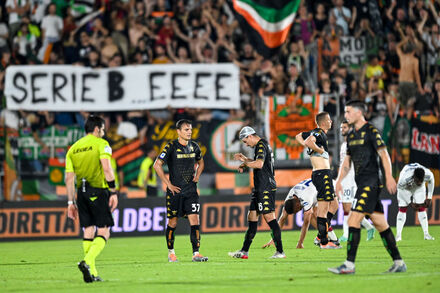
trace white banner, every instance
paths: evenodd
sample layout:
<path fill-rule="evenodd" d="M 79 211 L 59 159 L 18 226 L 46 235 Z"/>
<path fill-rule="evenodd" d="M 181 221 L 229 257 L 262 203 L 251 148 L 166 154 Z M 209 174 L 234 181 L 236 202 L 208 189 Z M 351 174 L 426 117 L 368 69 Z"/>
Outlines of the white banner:
<path fill-rule="evenodd" d="M 169 106 L 173 108 L 186 108 L 238 109 L 240 105 L 239 84 L 239 68 L 232 64 L 168 64 L 166 65 L 148 65 L 119 67 L 94 70 L 90 68 L 64 65 L 10 66 L 6 69 L 5 92 L 7 100 L 7 108 L 13 110 L 25 110 L 36 111 L 40 110 L 57 111 L 122 111 L 146 109 L 163 109 Z"/>
<path fill-rule="evenodd" d="M 377 51 L 381 44 L 381 38 L 361 37 L 357 38 L 353 37 L 341 37 L 339 42 L 340 46 L 340 52 L 339 56 L 341 60 L 341 62 L 348 66 L 354 65 L 361 66 L 363 62 L 367 59 L 367 55 L 373 53 L 377 56 Z"/>

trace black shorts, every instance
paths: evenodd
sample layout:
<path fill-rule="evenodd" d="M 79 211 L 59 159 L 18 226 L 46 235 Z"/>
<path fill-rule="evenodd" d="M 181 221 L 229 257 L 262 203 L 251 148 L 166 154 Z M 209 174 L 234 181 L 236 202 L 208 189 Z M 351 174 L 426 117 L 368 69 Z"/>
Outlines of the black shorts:
<path fill-rule="evenodd" d="M 166 196 L 167 214 L 167 218 L 182 217 L 186 216 L 190 214 L 199 214 L 200 209 L 199 198 L 197 192 L 182 193 L 183 192 L 173 194 L 169 191 L 167 191 Z"/>
<path fill-rule="evenodd" d="M 370 214 L 374 212 L 385 213 L 380 199 L 380 194 L 383 186 L 379 187 L 362 186 L 357 188 L 357 190 L 354 201 L 353 200 L 352 211 Z"/>
<path fill-rule="evenodd" d="M 108 189 L 87 187 L 86 191 L 84 193 L 81 188 L 78 189 L 77 202 L 78 211 L 80 222 L 80 226 L 83 227 L 96 226 L 100 228 L 106 227 L 110 227 L 114 225 L 113 217 L 110 209 L 109 204 L 110 193 Z"/>
<path fill-rule="evenodd" d="M 250 207 L 250 211 L 257 211 L 258 214 L 266 214 L 271 213 L 275 211 L 275 190 L 271 190 L 273 191 L 253 191 L 251 198 Z"/>
<path fill-rule="evenodd" d="M 324 169 L 320 170 L 317 170 L 312 172 L 312 182 L 314 185 L 317 191 L 317 201 L 333 201 L 335 194 L 334 190 L 332 177 L 330 169 Z"/>

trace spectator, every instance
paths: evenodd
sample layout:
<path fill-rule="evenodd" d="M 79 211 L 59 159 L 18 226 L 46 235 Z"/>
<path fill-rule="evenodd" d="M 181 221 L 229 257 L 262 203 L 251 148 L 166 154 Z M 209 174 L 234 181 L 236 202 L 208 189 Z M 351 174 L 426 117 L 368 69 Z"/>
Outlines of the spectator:
<path fill-rule="evenodd" d="M 416 99 L 414 105 L 414 111 L 419 115 L 434 115 L 435 113 L 435 106 L 436 108 L 434 93 L 433 95 L 432 88 L 432 84 L 428 82 L 424 84 L 424 93 L 422 94 L 417 94 Z"/>
<path fill-rule="evenodd" d="M 17 34 L 18 35 L 14 38 L 13 45 L 14 43 L 14 48 L 17 53 L 16 57 L 17 57 L 21 64 L 26 64 L 28 60 L 31 56 L 35 56 L 35 49 L 37 44 L 37 40 L 35 36 L 31 34 L 28 29 L 28 25 L 22 22 L 20 29 Z"/>
<path fill-rule="evenodd" d="M 318 3 L 316 7 L 316 13 L 314 14 L 314 18 L 315 28 L 318 33 L 322 33 L 326 24 L 328 23 L 328 16 L 326 12 L 324 4 L 320 3 Z"/>
<path fill-rule="evenodd" d="M 77 47 L 78 55 L 79 59 L 84 63 L 86 63 L 88 58 L 89 58 L 89 54 L 92 50 L 96 50 L 96 49 L 91 43 L 90 36 L 84 31 L 83 30 L 80 34 L 80 43 Z"/>
<path fill-rule="evenodd" d="M 293 63 L 289 65 L 289 78 L 285 93 L 286 92 L 287 95 L 293 95 L 295 96 L 295 100 L 301 100 L 304 93 L 305 86 L 304 82 L 300 76 L 299 75 L 297 64 Z"/>
<path fill-rule="evenodd" d="M 120 53 L 118 46 L 114 43 L 114 39 L 109 35 L 110 36 L 105 37 L 104 42 L 101 49 L 101 63 L 106 66 L 108 66 L 110 61 L 115 55 Z"/>
<path fill-rule="evenodd" d="M 136 64 L 146 64 L 151 63 L 153 54 L 151 48 L 147 47 L 147 42 L 145 38 L 138 39 L 138 43 L 135 49 L 133 62 Z"/>
<path fill-rule="evenodd" d="M 421 95 L 424 93 L 423 89 L 421 85 L 421 80 L 419 72 L 419 63 L 418 59 L 414 56 L 415 50 L 414 46 L 410 43 L 408 43 L 408 38 L 405 38 L 397 45 L 396 50 L 399 57 L 400 66 L 399 81 L 399 88 L 398 86 L 399 93 L 398 97 L 401 105 L 404 110 L 408 107 L 408 103 L 410 99 L 415 98 L 418 89 Z"/>
<path fill-rule="evenodd" d="M 48 49 L 49 44 L 53 44 L 60 41 L 62 35 L 63 27 L 63 22 L 62 18 L 56 15 L 56 8 L 55 4 L 50 4 L 48 7 L 48 14 L 43 19 L 41 25 L 42 33 L 41 35 L 43 44 L 39 52 L 38 58 L 43 61 L 48 53 L 50 53 L 51 48 Z"/>
<path fill-rule="evenodd" d="M 188 57 L 188 53 L 187 49 L 183 46 L 178 47 L 177 52 L 177 57 L 174 53 L 174 49 L 172 47 L 172 41 L 169 39 L 167 39 L 167 52 L 169 57 L 172 61 L 174 63 L 179 63 L 184 64 L 191 63 L 191 59 Z"/>
<path fill-rule="evenodd" d="M 16 34 L 20 28 L 21 22 L 22 17 L 23 17 L 28 13 L 30 6 L 29 0 L 23 0 L 19 1 L 15 0 L 7 0 L 5 6 L 9 16 L 9 32 L 10 32 L 9 36 L 11 41 L 15 38 Z"/>
<path fill-rule="evenodd" d="M 337 19 L 331 12 L 329 16 L 329 21 L 327 25 L 324 28 L 324 36 L 328 38 L 338 38 L 343 35 L 344 35 L 344 28 L 337 23 Z"/>
<path fill-rule="evenodd" d="M 369 59 L 369 62 L 366 68 L 365 75 L 365 76 L 368 80 L 373 79 L 377 81 L 379 89 L 383 90 L 384 88 L 384 84 L 383 79 L 385 78 L 385 74 L 384 70 L 378 63 L 378 57 L 375 55 L 370 55 L 368 59 Z"/>
<path fill-rule="evenodd" d="M 0 21 L 0 55 L 1 54 L 4 52 L 9 51 L 8 39 L 9 37 L 9 31 L 8 27 L 6 23 Z M 0 19 L 1 21 L 2 16 L 1 18 L 2 10 L 0 6 Z"/>
<path fill-rule="evenodd" d="M 157 176 L 155 169 L 153 167 L 154 162 L 156 158 L 157 154 L 156 150 L 153 148 L 148 148 L 145 153 L 147 155 L 141 164 L 139 174 L 137 179 L 137 183 L 140 188 L 144 189 L 147 197 L 155 197 L 158 195 Z"/>
<path fill-rule="evenodd" d="M 433 77 L 438 66 L 437 62 L 440 60 L 439 49 L 440 51 L 440 43 L 439 24 L 433 24 L 430 28 L 425 26 L 425 24 L 428 19 L 428 13 L 424 10 L 421 12 L 422 20 L 418 26 L 418 31 L 421 36 L 425 44 L 427 53 L 427 62 L 428 68 L 427 72 L 429 77 Z"/>
<path fill-rule="evenodd" d="M 336 7 L 331 10 L 331 14 L 336 18 L 336 24 L 337 24 L 342 27 L 344 36 L 349 34 L 349 23 L 351 22 L 351 18 L 352 16 L 350 10 L 346 7 L 343 6 L 344 2 L 344 0 L 335 0 L 335 6 Z"/>
<path fill-rule="evenodd" d="M 166 56 L 164 47 L 160 45 L 157 45 L 155 48 L 155 56 L 152 62 L 154 64 L 161 64 L 172 63 L 170 59 Z"/>
<path fill-rule="evenodd" d="M 436 80 L 435 79 L 434 86 L 434 112 L 437 117 L 440 118 L 440 79 Z"/>

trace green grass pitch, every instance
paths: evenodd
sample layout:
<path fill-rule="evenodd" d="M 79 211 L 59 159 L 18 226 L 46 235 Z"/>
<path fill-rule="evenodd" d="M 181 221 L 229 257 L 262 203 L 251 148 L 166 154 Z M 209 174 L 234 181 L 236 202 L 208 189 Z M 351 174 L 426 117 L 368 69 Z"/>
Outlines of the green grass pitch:
<path fill-rule="evenodd" d="M 270 236 L 268 232 L 258 232 L 250 251 L 250 258 L 246 260 L 231 259 L 226 253 L 241 248 L 244 233 L 222 234 L 202 234 L 201 253 L 209 257 L 209 263 L 192 263 L 189 236 L 176 236 L 175 249 L 180 263 L 168 263 L 166 245 L 164 237 L 139 237 L 110 239 L 109 243 L 96 262 L 99 273 L 105 282 L 87 284 L 83 282 L 81 274 L 75 264 L 82 259 L 81 239 L 71 240 L 43 241 L 0 243 L 0 292 L 31 292 L 35 291 L 80 292 L 86 289 L 95 292 L 276 292 L 395 292 L 440 292 L 440 226 L 430 226 L 430 233 L 438 239 L 434 241 L 425 241 L 420 227 L 405 227 L 403 233 L 404 241 L 397 243 L 408 268 L 408 273 L 392 274 L 382 274 L 393 264 L 385 249 L 377 232 L 374 240 L 366 243 L 366 233 L 363 229 L 360 247 L 358 251 L 355 275 L 337 276 L 326 271 L 328 267 L 339 265 L 346 257 L 346 246 L 339 250 L 321 250 L 312 244 L 316 233 L 315 229 L 308 232 L 304 249 L 295 249 L 299 231 L 283 232 L 282 236 L 287 259 L 268 259 L 274 252 L 274 248 L 260 249 Z"/>

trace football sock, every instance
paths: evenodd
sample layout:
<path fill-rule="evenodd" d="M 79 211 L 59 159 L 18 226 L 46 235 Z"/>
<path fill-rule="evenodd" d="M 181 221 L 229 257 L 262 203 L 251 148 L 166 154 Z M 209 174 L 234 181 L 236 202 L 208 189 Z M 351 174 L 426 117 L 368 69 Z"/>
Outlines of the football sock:
<path fill-rule="evenodd" d="M 406 213 L 401 212 L 399 211 L 397 216 L 396 223 L 396 234 L 401 237 L 404 224 L 405 224 L 406 218 Z"/>
<path fill-rule="evenodd" d="M 254 221 L 249 221 L 248 226 L 248 228 L 245 234 L 245 238 L 243 244 L 242 251 L 248 252 L 253 239 L 255 236 L 256 235 L 258 222 Z"/>
<path fill-rule="evenodd" d="M 281 237 L 281 230 L 279 225 L 276 219 L 273 220 L 268 223 L 268 224 L 272 231 L 272 238 L 278 252 L 283 253 L 283 249 Z"/>
<path fill-rule="evenodd" d="M 356 255 L 361 236 L 360 228 L 350 227 L 349 228 L 349 235 L 347 243 L 347 261 L 355 262 Z"/>
<path fill-rule="evenodd" d="M 374 228 L 372 224 L 364 217 L 362 221 L 361 220 L 361 224 L 365 229 L 369 230 L 373 228 Z"/>
<path fill-rule="evenodd" d="M 343 237 L 348 238 L 348 214 L 346 215 L 344 215 L 343 222 Z"/>
<path fill-rule="evenodd" d="M 175 237 L 174 235 L 176 228 L 173 228 L 169 226 L 167 226 L 166 231 L 167 246 L 169 250 L 172 249 L 174 249 L 174 243 Z"/>
<path fill-rule="evenodd" d="M 84 259 L 84 260 L 90 267 L 92 275 L 97 276 L 98 276 L 98 274 L 95 265 L 95 261 L 96 259 L 104 248 L 106 244 L 106 240 L 103 236 L 97 235 L 94 239 L 88 252 Z"/>
<path fill-rule="evenodd" d="M 83 246 L 84 256 L 87 255 L 88 252 L 92 244 L 93 240 L 94 239 L 84 238 L 83 239 L 83 244 L 82 242 Z"/>
<path fill-rule="evenodd" d="M 198 225 L 191 225 L 191 229 L 190 238 L 192 245 L 193 253 L 197 252 L 199 251 L 200 243 L 200 226 Z"/>
<path fill-rule="evenodd" d="M 317 218 L 318 232 L 318 236 L 320 240 L 322 245 L 326 245 L 328 242 L 327 234 L 328 228 L 328 223 L 326 218 L 319 217 Z"/>
<path fill-rule="evenodd" d="M 425 211 L 422 212 L 418 211 L 418 218 L 421 226 L 425 235 L 428 234 L 429 234 L 428 229 L 428 223 L 427 216 L 427 212 Z"/>
<path fill-rule="evenodd" d="M 386 249 L 392 258 L 394 260 L 398 260 L 402 259 L 396 244 L 395 238 L 392 231 L 390 227 L 387 230 L 380 232 L 381 237 L 384 245 Z"/>
<path fill-rule="evenodd" d="M 333 219 L 334 215 L 333 213 L 329 212 L 327 212 L 327 219 L 328 227 L 331 227 L 331 220 Z"/>
<path fill-rule="evenodd" d="M 332 241 L 337 241 L 338 239 L 334 231 L 332 230 L 333 231 L 329 231 L 328 234 L 328 239 Z"/>

